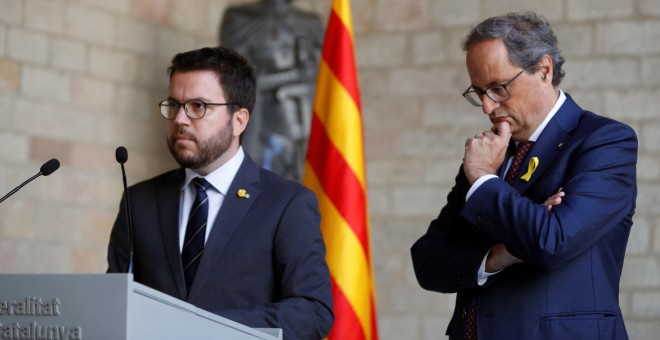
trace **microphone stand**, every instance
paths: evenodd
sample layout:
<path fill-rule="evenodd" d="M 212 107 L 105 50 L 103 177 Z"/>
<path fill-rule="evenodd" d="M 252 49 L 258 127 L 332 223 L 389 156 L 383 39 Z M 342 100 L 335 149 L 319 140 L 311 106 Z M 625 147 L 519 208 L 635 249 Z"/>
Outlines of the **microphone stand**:
<path fill-rule="evenodd" d="M 120 163 L 121 167 L 123 183 L 124 193 L 124 201 L 126 213 L 128 233 L 129 251 L 129 260 L 124 271 L 126 273 L 133 273 L 133 267 L 134 239 L 133 231 L 132 218 L 131 216 L 129 196 L 125 169 L 124 164 L 127 160 L 128 156 L 126 148 L 121 146 L 116 149 L 116 160 Z"/>
<path fill-rule="evenodd" d="M 4 196 L 0 199 L 0 203 L 1 203 L 9 197 L 18 191 L 24 186 L 33 180 L 42 175 L 42 172 L 39 172 L 27 180 Z"/>
<path fill-rule="evenodd" d="M 24 182 L 4 196 L 0 200 L 0 204 L 9 197 L 18 191 L 24 186 L 41 175 L 46 176 L 50 175 L 60 167 L 60 162 L 56 159 L 51 159 L 42 165 L 39 172 Z"/>
<path fill-rule="evenodd" d="M 128 232 L 129 242 L 130 246 L 129 257 L 129 261 L 125 270 L 126 273 L 132 273 L 133 269 L 133 252 L 134 244 L 133 237 L 134 239 L 133 231 L 132 220 L 130 208 L 130 204 L 127 186 L 127 181 L 125 172 L 124 163 L 121 163 L 122 176 L 124 188 L 124 201 L 127 214 Z"/>

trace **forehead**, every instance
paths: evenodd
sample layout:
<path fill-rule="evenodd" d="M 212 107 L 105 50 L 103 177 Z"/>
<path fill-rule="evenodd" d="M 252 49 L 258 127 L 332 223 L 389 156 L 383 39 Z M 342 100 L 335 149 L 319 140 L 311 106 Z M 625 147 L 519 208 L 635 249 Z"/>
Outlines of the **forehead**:
<path fill-rule="evenodd" d="M 519 68 L 510 62 L 507 50 L 503 43 L 499 40 L 488 40 L 473 44 L 468 50 L 466 56 L 466 64 L 470 79 L 473 85 L 479 87 L 505 82 L 512 76 L 514 71 Z"/>
<path fill-rule="evenodd" d="M 225 97 L 221 87 L 219 76 L 215 72 L 207 70 L 196 70 L 198 71 L 174 72 L 170 81 L 169 90 L 171 96 L 180 100 L 195 99 L 220 99 Z"/>

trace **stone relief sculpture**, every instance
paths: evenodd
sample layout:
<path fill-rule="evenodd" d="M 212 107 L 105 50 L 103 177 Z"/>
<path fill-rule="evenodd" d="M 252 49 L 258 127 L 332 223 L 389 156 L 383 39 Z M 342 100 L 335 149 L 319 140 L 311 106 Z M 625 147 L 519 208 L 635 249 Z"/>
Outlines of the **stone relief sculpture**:
<path fill-rule="evenodd" d="M 289 0 L 262 0 L 248 4 L 229 7 L 223 15 L 220 30 L 220 44 L 235 49 L 250 60 L 257 72 L 257 101 L 251 116 L 249 126 L 243 137 L 243 146 L 251 157 L 264 167 L 286 177 L 296 180 L 301 178 L 304 166 L 306 146 L 312 112 L 313 98 L 324 33 L 320 19 L 317 15 L 295 8 Z"/>

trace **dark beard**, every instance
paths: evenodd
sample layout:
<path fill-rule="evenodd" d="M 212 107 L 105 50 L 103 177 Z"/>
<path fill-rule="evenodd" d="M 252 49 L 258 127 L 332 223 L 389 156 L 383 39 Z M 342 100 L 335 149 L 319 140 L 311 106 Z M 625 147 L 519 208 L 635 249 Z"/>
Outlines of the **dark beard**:
<path fill-rule="evenodd" d="M 228 124 L 219 130 L 218 133 L 211 138 L 205 141 L 201 141 L 195 140 L 199 149 L 197 154 L 189 157 L 184 157 L 178 153 L 174 147 L 173 142 L 169 137 L 167 139 L 168 147 L 173 157 L 180 166 L 191 169 L 199 169 L 208 165 L 223 155 L 230 147 L 232 139 L 233 123 L 230 117 Z"/>

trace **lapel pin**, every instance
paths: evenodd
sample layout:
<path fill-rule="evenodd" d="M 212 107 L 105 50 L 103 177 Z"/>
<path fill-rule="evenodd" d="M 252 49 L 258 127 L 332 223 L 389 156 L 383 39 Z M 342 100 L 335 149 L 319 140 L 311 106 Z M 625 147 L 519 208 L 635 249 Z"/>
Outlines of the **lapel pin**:
<path fill-rule="evenodd" d="M 539 165 L 539 161 L 538 157 L 533 157 L 532 159 L 531 157 L 528 167 L 528 171 L 520 178 L 523 180 L 528 182 L 531 178 L 532 175 L 538 166 Z"/>
<path fill-rule="evenodd" d="M 564 144 L 565 143 L 559 143 L 557 146 L 558 149 L 562 148 Z"/>
<path fill-rule="evenodd" d="M 250 196 L 245 189 L 239 189 L 237 192 L 237 196 L 241 198 L 249 199 Z"/>

